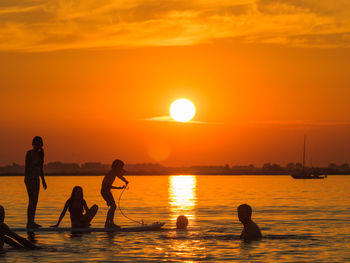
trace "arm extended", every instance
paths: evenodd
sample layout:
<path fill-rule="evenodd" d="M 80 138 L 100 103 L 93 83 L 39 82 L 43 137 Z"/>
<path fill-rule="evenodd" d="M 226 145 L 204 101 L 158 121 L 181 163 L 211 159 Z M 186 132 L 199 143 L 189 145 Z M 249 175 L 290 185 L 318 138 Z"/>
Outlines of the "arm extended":
<path fill-rule="evenodd" d="M 69 205 L 69 200 L 66 201 L 68 202 L 66 202 L 64 207 L 62 211 L 58 221 L 56 225 L 50 226 L 53 227 L 58 227 L 60 223 L 64 217 Z"/>
<path fill-rule="evenodd" d="M 32 249 L 38 249 L 39 247 L 35 245 L 28 240 L 18 235 L 14 232 L 12 231 L 8 228 L 6 231 L 5 235 L 4 240 L 7 244 L 15 248 L 20 248 L 22 247 Z"/>
<path fill-rule="evenodd" d="M 45 180 L 43 170 L 40 176 L 42 181 L 43 188 L 46 190 L 47 189 L 47 185 Z"/>
<path fill-rule="evenodd" d="M 125 183 L 127 186 L 129 182 L 127 181 L 125 177 L 121 174 L 116 176 L 118 177 L 118 178 L 125 182 Z"/>
<path fill-rule="evenodd" d="M 46 191 L 47 187 L 47 186 L 44 175 L 43 166 L 41 167 L 41 171 L 40 175 L 43 187 Z"/>

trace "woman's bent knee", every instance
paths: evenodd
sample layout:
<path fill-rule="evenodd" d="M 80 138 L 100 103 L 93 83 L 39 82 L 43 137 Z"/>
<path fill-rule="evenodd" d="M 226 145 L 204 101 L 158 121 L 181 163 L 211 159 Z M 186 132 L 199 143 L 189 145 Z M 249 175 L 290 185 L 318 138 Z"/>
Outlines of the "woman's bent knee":
<path fill-rule="evenodd" d="M 98 210 L 98 206 L 96 204 L 94 205 L 90 208 L 90 211 L 94 214 L 96 214 Z"/>

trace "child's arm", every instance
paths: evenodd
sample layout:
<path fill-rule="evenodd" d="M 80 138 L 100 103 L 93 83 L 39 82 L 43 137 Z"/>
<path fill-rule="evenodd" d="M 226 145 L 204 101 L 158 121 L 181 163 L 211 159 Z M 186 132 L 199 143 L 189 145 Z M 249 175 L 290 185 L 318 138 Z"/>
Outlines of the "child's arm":
<path fill-rule="evenodd" d="M 10 246 L 14 248 L 25 248 L 22 245 L 11 238 L 7 236 L 4 236 L 4 242 Z"/>
<path fill-rule="evenodd" d="M 46 191 L 47 188 L 47 185 L 44 177 L 44 173 L 42 169 L 41 175 L 40 175 L 43 187 Z"/>
<path fill-rule="evenodd" d="M 8 237 L 10 237 L 16 241 L 21 245 L 26 248 L 32 249 L 36 249 L 40 248 L 32 243 L 28 240 L 20 236 L 13 232 L 14 231 L 9 230 L 9 232 L 7 234 Z M 10 246 L 12 243 L 13 242 L 10 242 Z M 5 239 L 5 240 L 9 241 L 6 239 Z"/>
<path fill-rule="evenodd" d="M 125 182 L 125 183 L 127 186 L 129 182 L 128 182 L 122 174 L 116 176 L 118 177 L 118 178 Z"/>
<path fill-rule="evenodd" d="M 29 171 L 30 171 L 31 159 L 30 153 L 29 150 L 26 154 L 25 161 L 25 175 L 28 175 Z"/>
<path fill-rule="evenodd" d="M 89 209 L 85 200 L 83 200 L 83 207 L 85 210 L 86 213 Z"/>
<path fill-rule="evenodd" d="M 61 214 L 58 221 L 56 225 L 52 225 L 51 227 L 58 227 L 62 219 L 63 219 L 68 208 L 70 199 L 68 200 L 66 201 L 68 202 L 66 202 Z"/>
<path fill-rule="evenodd" d="M 39 247 L 35 245 L 28 240 L 18 235 L 14 232 L 11 230 L 5 225 L 4 230 L 5 237 L 4 241 L 9 245 L 14 247 L 19 248 L 20 246 L 31 249 L 35 249 L 39 248 Z M 17 243 L 19 244 L 14 244 Z"/>

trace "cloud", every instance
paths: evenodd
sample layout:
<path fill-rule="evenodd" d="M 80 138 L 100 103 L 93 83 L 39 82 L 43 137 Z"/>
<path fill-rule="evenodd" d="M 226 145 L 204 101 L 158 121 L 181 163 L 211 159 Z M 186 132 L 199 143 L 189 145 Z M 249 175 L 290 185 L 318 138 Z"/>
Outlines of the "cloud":
<path fill-rule="evenodd" d="M 182 122 L 176 121 L 170 116 L 159 116 L 157 117 L 153 117 L 145 119 L 142 120 L 144 121 L 161 122 L 170 122 L 181 123 L 198 124 L 221 124 L 223 123 L 213 122 L 208 122 L 192 120 L 186 122 Z"/>
<path fill-rule="evenodd" d="M 192 45 L 203 43 L 212 43 L 222 39 L 231 38 L 246 42 L 263 43 L 277 43 L 283 45 L 311 47 L 349 47 L 350 23 L 350 1 L 346 0 L 329 1 L 325 0 L 197 0 L 190 1 L 180 0 L 164 0 L 160 1 L 150 0 L 86 0 L 82 1 L 74 0 L 31 0 L 27 1 L 9 0 L 2 0 L 0 4 L 0 51 L 45 51 L 78 48 L 129 47 L 140 46 Z"/>

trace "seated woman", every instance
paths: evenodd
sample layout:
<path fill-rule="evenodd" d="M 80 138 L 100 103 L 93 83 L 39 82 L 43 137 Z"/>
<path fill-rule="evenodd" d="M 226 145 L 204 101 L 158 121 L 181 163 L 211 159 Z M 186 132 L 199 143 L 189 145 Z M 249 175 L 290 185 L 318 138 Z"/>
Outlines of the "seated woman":
<path fill-rule="evenodd" d="M 39 248 L 39 247 L 35 245 L 28 240 L 16 234 L 15 232 L 11 231 L 9 227 L 4 223 L 5 215 L 5 209 L 0 204 L 0 251 L 3 250 L 3 247 L 5 243 L 9 245 L 14 248 L 22 248 L 35 249 Z"/>
<path fill-rule="evenodd" d="M 68 208 L 70 215 L 72 228 L 85 228 L 90 226 L 90 223 L 96 214 L 98 209 L 98 205 L 94 205 L 89 209 L 86 202 L 83 198 L 83 189 L 79 186 L 75 186 L 72 191 L 71 197 L 67 200 L 64 207 L 62 212 L 56 225 L 50 227 L 58 227 L 65 214 Z M 82 213 L 85 209 L 85 214 Z"/>

